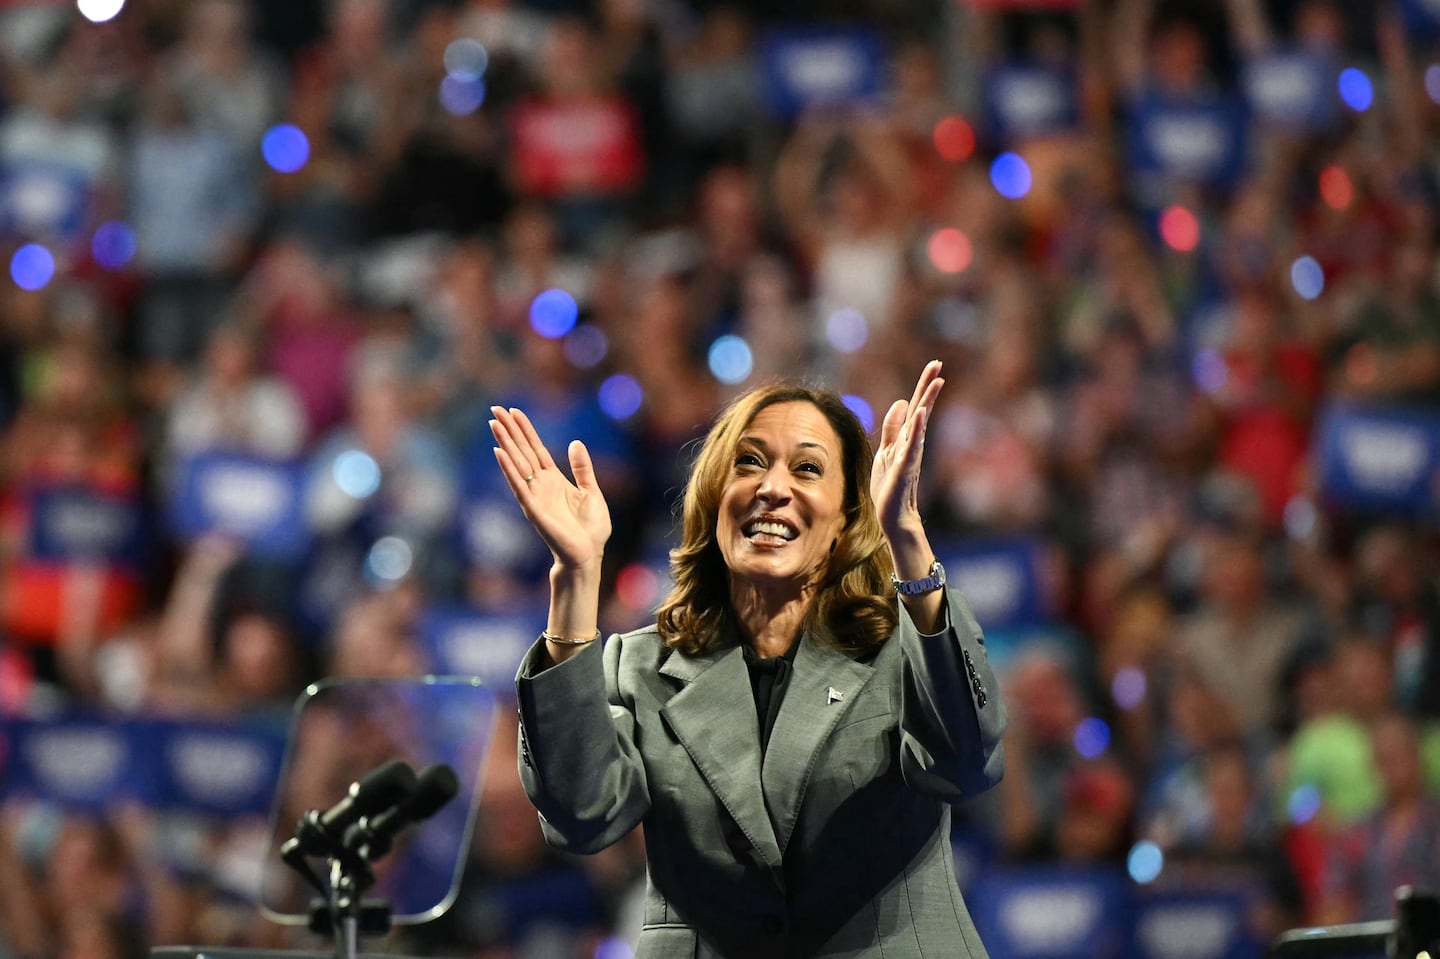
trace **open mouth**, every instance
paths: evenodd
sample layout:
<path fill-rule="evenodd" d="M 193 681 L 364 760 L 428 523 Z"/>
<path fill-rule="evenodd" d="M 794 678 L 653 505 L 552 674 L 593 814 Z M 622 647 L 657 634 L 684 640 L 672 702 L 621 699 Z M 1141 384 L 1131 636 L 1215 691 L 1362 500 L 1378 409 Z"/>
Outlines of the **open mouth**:
<path fill-rule="evenodd" d="M 782 544 L 795 539 L 798 534 L 798 530 L 786 521 L 773 518 L 761 518 L 744 525 L 742 532 L 752 542 L 776 544 Z"/>

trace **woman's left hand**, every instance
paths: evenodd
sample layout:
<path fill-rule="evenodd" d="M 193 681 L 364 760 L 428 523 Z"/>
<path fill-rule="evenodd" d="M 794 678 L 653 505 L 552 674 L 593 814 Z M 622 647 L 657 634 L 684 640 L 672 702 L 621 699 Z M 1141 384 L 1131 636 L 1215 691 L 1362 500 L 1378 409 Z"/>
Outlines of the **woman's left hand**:
<path fill-rule="evenodd" d="M 885 415 L 872 470 L 870 488 L 882 529 L 893 548 L 901 538 L 919 536 L 921 528 L 918 500 L 918 489 L 925 434 L 936 399 L 943 384 L 940 361 L 936 360 L 927 364 L 920 376 L 911 399 L 895 401 Z"/>

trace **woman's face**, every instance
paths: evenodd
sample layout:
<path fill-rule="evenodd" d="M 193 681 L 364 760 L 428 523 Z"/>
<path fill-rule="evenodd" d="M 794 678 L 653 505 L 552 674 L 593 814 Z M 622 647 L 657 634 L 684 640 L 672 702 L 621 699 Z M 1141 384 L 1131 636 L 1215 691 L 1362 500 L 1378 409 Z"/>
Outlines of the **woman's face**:
<path fill-rule="evenodd" d="M 763 588 L 793 586 L 798 590 L 821 582 L 832 550 L 844 527 L 845 466 L 841 440 L 823 412 L 808 402 L 783 402 L 762 408 L 742 435 L 721 497 L 716 536 L 733 584 L 740 582 Z"/>

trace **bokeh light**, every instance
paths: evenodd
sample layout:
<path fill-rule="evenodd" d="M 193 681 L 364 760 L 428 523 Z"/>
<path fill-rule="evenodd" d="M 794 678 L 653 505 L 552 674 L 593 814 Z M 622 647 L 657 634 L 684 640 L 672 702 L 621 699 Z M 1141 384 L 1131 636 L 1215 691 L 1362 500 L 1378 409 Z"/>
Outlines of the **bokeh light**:
<path fill-rule="evenodd" d="M 347 450 L 337 457 L 332 468 L 332 476 L 337 486 L 348 495 L 356 499 L 365 499 L 374 494 L 379 488 L 381 480 L 381 471 L 375 460 L 368 454 L 359 450 Z"/>
<path fill-rule="evenodd" d="M 1158 845 L 1148 840 L 1142 840 L 1132 847 L 1127 857 L 1127 871 L 1133 881 L 1140 884 L 1147 884 L 1158 878 L 1164 867 L 1164 855 Z"/>
<path fill-rule="evenodd" d="M 98 227 L 92 237 L 91 250 L 96 263 L 105 269 L 118 270 L 129 264 L 137 251 L 137 240 L 133 229 L 126 223 L 119 221 L 110 221 Z"/>
<path fill-rule="evenodd" d="M 591 323 L 577 325 L 564 339 L 563 350 L 568 360 L 578 368 L 589 369 L 599 365 L 609 353 L 608 338 L 603 330 Z"/>
<path fill-rule="evenodd" d="M 467 116 L 473 113 L 483 105 L 487 91 L 485 80 L 478 78 L 466 78 L 448 74 L 440 83 L 439 92 L 439 101 L 444 110 L 454 116 Z"/>
<path fill-rule="evenodd" d="M 1343 168 L 1333 165 L 1322 170 L 1319 179 L 1319 185 L 1322 198 L 1327 205 L 1337 210 L 1343 210 L 1349 207 L 1354 197 L 1353 181 Z"/>
<path fill-rule="evenodd" d="M 1283 523 L 1286 533 L 1292 540 L 1301 541 L 1308 540 L 1315 531 L 1319 520 L 1319 514 L 1314 503 L 1307 497 L 1297 494 L 1287 502 L 1283 512 Z"/>
<path fill-rule="evenodd" d="M 1111 695 L 1117 706 L 1124 710 L 1132 710 L 1143 704 L 1147 691 L 1147 682 L 1145 674 L 1139 667 L 1127 666 L 1117 670 L 1111 682 Z"/>
<path fill-rule="evenodd" d="M 839 352 L 847 354 L 853 353 L 863 348 L 868 339 L 868 322 L 861 312 L 852 308 L 842 308 L 832 312 L 825 320 L 825 335 L 831 346 Z"/>
<path fill-rule="evenodd" d="M 303 168 L 308 161 L 310 150 L 308 139 L 302 130 L 292 124 L 280 124 L 270 128 L 265 134 L 262 143 L 262 153 L 268 165 L 278 173 L 294 173 Z"/>
<path fill-rule="evenodd" d="M 1365 112 L 1372 106 L 1374 98 L 1374 86 L 1368 75 L 1360 69 L 1353 66 L 1341 71 L 1338 80 L 1338 89 L 1341 98 L 1346 105 L 1356 112 Z"/>
<path fill-rule="evenodd" d="M 976 139 L 974 130 L 963 117 L 952 115 L 943 118 L 936 123 L 932 133 L 932 139 L 937 152 L 946 160 L 953 163 L 959 163 L 969 158 L 975 149 Z"/>
<path fill-rule="evenodd" d="M 1076 751 L 1082 756 L 1088 759 L 1096 759 L 1108 750 L 1111 738 L 1110 728 L 1102 719 L 1095 717 L 1087 717 L 1076 725 L 1073 740 Z"/>
<path fill-rule="evenodd" d="M 1432 64 L 1426 68 L 1424 75 L 1424 86 L 1427 94 L 1433 103 L 1440 104 L 1440 64 Z"/>
<path fill-rule="evenodd" d="M 852 394 L 846 394 L 841 397 L 844 405 L 854 413 L 860 421 L 867 433 L 873 431 L 875 424 L 874 413 L 869 403 L 860 396 Z"/>
<path fill-rule="evenodd" d="M 1314 819 L 1320 811 L 1322 804 L 1322 798 L 1317 788 L 1310 784 L 1303 784 L 1292 791 L 1287 801 L 1287 813 L 1291 822 L 1297 825 L 1302 825 Z"/>
<path fill-rule="evenodd" d="M 616 580 L 616 593 L 619 599 L 632 610 L 649 612 L 658 605 L 660 580 L 655 571 L 641 563 L 632 563 L 623 568 L 619 573 Z"/>
<path fill-rule="evenodd" d="M 615 420 L 624 420 L 635 414 L 641 407 L 643 400 L 643 390 L 634 378 L 625 374 L 614 374 L 601 383 L 598 392 L 598 401 L 605 414 Z"/>
<path fill-rule="evenodd" d="M 973 251 L 971 240 L 959 229 L 946 227 L 933 232 L 927 245 L 927 255 L 932 265 L 941 272 L 951 274 L 963 272 L 972 263 Z"/>
<path fill-rule="evenodd" d="M 601 940 L 597 945 L 594 954 L 594 959 L 634 959 L 634 951 L 626 941 L 618 937 L 612 937 Z"/>
<path fill-rule="evenodd" d="M 109 21 L 119 14 L 125 5 L 125 0 L 77 0 L 77 9 L 84 18 L 94 23 L 101 23 Z"/>
<path fill-rule="evenodd" d="M 42 290 L 55 275 L 55 262 L 51 252 L 42 245 L 31 243 L 19 247 L 12 256 L 10 267 L 12 279 L 20 288 L 30 291 Z"/>
<path fill-rule="evenodd" d="M 1013 200 L 1022 198 L 1030 191 L 1032 184 L 1032 176 L 1029 166 L 1021 156 L 1012 152 L 1005 152 L 996 157 L 990 168 L 990 175 L 993 186 L 1002 196 Z"/>
<path fill-rule="evenodd" d="M 402 538 L 395 536 L 386 536 L 377 541 L 370 549 L 366 562 L 366 568 L 376 580 L 392 584 L 404 579 L 410 572 L 413 566 L 414 556 L 411 546 Z"/>
<path fill-rule="evenodd" d="M 461 80 L 476 80 L 483 76 L 488 66 L 488 52 L 482 44 L 473 38 L 460 37 L 448 44 L 443 55 L 444 66 L 448 75 Z"/>
<path fill-rule="evenodd" d="M 1290 271 L 1291 283 L 1297 294 L 1306 300 L 1313 300 L 1319 297 L 1324 290 L 1325 282 L 1324 272 L 1317 260 L 1313 256 L 1305 255 L 1298 258 L 1292 263 Z"/>
<path fill-rule="evenodd" d="M 708 363 L 711 373 L 720 381 L 727 384 L 738 384 L 748 378 L 753 370 L 753 355 L 749 344 L 741 337 L 730 333 L 719 337 L 713 342 L 708 352 Z"/>
<path fill-rule="evenodd" d="M 551 339 L 559 339 L 574 330 L 578 317 L 578 305 L 573 297 L 566 291 L 559 289 L 548 289 L 538 294 L 531 303 L 529 314 L 529 320 L 533 329 L 542 336 Z"/>
<path fill-rule="evenodd" d="M 1162 240 L 1171 248 L 1178 252 L 1187 253 L 1194 251 L 1199 244 L 1200 236 L 1200 224 L 1195 214 L 1182 205 L 1172 205 L 1163 211 L 1159 220 L 1159 229 Z"/>

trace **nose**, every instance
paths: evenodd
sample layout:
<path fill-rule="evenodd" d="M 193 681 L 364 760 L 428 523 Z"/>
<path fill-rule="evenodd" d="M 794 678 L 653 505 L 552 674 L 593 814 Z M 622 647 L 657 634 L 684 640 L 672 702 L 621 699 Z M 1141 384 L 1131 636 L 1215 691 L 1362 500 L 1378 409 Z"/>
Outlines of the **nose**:
<path fill-rule="evenodd" d="M 789 474 L 783 464 L 773 464 L 763 475 L 756 491 L 757 498 L 770 502 L 785 502 L 790 498 L 790 491 Z"/>

